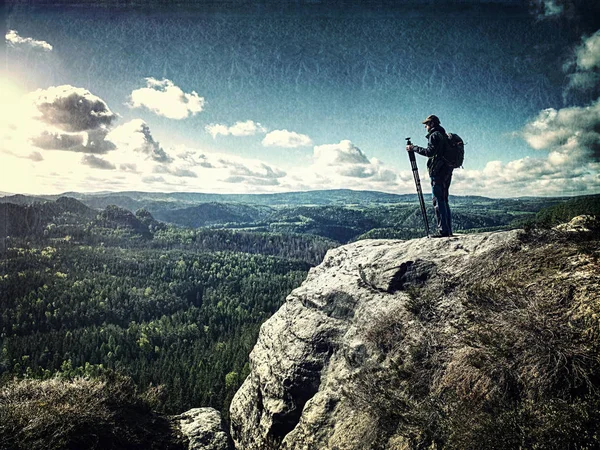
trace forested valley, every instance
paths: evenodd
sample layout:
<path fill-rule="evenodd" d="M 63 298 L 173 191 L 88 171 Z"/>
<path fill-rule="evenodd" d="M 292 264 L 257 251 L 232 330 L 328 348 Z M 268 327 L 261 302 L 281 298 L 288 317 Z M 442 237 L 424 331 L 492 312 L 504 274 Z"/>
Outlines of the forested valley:
<path fill-rule="evenodd" d="M 160 411 L 171 413 L 181 412 L 194 406 L 209 405 L 226 412 L 228 403 L 248 372 L 247 362 L 261 323 L 277 310 L 289 292 L 302 282 L 309 268 L 319 262 L 335 242 L 315 236 L 182 229 L 158 223 L 142 211 L 135 216 L 122 208 L 110 207 L 95 213 L 74 200 L 64 199 L 55 202 L 25 206 L 4 203 L 4 229 L 10 229 L 13 236 L 3 236 L 0 265 L 0 335 L 1 339 L 0 372 L 4 382 L 12 377 L 49 378 L 58 373 L 62 376 L 97 375 L 114 370 L 132 378 L 140 390 L 157 390 Z"/>
<path fill-rule="evenodd" d="M 278 309 L 289 293 L 303 281 L 310 267 L 319 264 L 327 250 L 348 241 L 365 238 L 412 238 L 422 236 L 418 206 L 408 201 L 401 203 L 373 202 L 372 192 L 366 202 L 349 205 L 321 202 L 310 205 L 254 205 L 230 203 L 206 203 L 165 208 L 152 212 L 143 207 L 135 212 L 112 204 L 93 207 L 73 198 L 44 199 L 2 198 L 0 211 L 0 383 L 16 378 L 47 379 L 59 375 L 67 378 L 82 375 L 92 377 L 114 372 L 130 377 L 141 392 L 152 392 L 158 411 L 173 414 L 198 406 L 214 406 L 227 418 L 230 400 L 248 373 L 248 354 L 254 345 L 260 325 Z M 569 200 L 526 200 L 456 199 L 454 203 L 456 229 L 469 232 L 542 224 L 546 226 L 584 212 L 600 213 L 600 197 Z M 190 222 L 186 224 L 156 220 L 154 215 Z"/>

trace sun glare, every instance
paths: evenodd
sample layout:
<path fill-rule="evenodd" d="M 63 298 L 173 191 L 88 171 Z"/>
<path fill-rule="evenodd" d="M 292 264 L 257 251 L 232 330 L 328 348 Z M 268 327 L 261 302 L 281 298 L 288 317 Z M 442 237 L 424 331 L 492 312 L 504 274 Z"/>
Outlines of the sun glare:
<path fill-rule="evenodd" d="M 25 90 L 16 82 L 0 75 L 0 121 L 4 124 L 14 122 L 18 118 L 22 118 L 28 109 L 24 101 Z"/>
<path fill-rule="evenodd" d="M 0 77 L 0 101 L 3 105 L 17 101 L 22 97 L 24 93 L 22 89 L 14 81 L 10 80 L 5 77 Z"/>

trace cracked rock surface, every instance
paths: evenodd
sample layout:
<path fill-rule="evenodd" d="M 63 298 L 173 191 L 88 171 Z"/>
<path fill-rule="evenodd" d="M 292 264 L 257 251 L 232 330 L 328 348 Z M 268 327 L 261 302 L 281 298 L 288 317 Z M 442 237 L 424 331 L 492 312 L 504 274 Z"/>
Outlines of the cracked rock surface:
<path fill-rule="evenodd" d="M 258 340 L 251 354 L 251 373 L 235 396 L 231 406 L 231 429 L 236 448 L 248 450 L 285 449 L 360 449 L 370 433 L 375 435 L 373 419 L 366 410 L 356 407 L 346 392 L 351 391 L 354 376 L 373 361 L 381 360 L 383 355 L 364 338 L 372 323 L 390 314 L 401 315 L 416 336 L 421 332 L 420 327 L 402 307 L 410 298 L 410 291 L 440 278 L 455 278 L 474 260 L 497 248 L 517 242 L 517 231 L 465 235 L 446 239 L 382 240 L 363 240 L 331 250 L 319 266 L 311 269 L 305 282 L 289 295 L 284 305 L 261 328 Z"/>
<path fill-rule="evenodd" d="M 543 424 L 558 413 L 547 406 L 551 401 L 585 412 L 572 429 L 583 429 L 597 411 L 593 398 L 600 372 L 596 363 L 600 322 L 600 238 L 588 218 L 579 218 L 563 229 L 526 232 L 522 230 L 461 235 L 447 239 L 364 240 L 330 250 L 319 267 L 312 268 L 303 284 L 292 292 L 277 313 L 264 323 L 250 358 L 251 372 L 231 402 L 231 434 L 236 450 L 342 450 L 438 448 L 436 442 L 448 442 L 451 448 L 491 448 L 507 437 L 521 443 L 524 428 L 534 430 L 536 448 L 558 448 L 552 428 Z M 581 448 L 596 448 L 593 434 L 577 433 L 563 437 L 563 449 L 580 441 Z M 571 395 L 578 395 L 571 407 L 564 387 L 572 386 Z"/>
<path fill-rule="evenodd" d="M 173 418 L 178 424 L 182 434 L 188 442 L 188 450 L 232 450 L 233 447 L 229 436 L 226 430 L 220 414 L 217 410 L 207 407 L 202 408 L 195 408 Z"/>

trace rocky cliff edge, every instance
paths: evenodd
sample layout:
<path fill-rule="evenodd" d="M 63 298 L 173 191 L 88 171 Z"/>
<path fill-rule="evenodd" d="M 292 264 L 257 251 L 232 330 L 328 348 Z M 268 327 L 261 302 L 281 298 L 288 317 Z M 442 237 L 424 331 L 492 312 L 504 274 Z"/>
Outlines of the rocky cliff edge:
<path fill-rule="evenodd" d="M 263 325 L 251 356 L 251 372 L 231 404 L 231 431 L 236 449 L 314 449 L 505 448 L 536 445 L 568 445 L 596 445 L 599 438 L 590 423 L 598 419 L 600 375 L 598 354 L 600 309 L 599 230 L 587 227 L 577 232 L 566 228 L 549 232 L 512 231 L 466 235 L 444 239 L 418 239 L 407 241 L 363 240 L 329 251 L 321 265 L 311 270 L 305 282 L 290 294 L 282 308 Z M 565 426 L 563 415 L 570 418 Z"/>

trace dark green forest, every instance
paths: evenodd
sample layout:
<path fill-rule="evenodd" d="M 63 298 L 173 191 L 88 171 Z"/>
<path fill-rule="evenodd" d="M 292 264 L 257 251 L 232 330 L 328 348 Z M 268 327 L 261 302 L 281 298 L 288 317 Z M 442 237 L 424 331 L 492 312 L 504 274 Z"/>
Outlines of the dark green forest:
<path fill-rule="evenodd" d="M 152 392 L 156 410 L 170 414 L 201 406 L 214 406 L 227 418 L 231 398 L 249 372 L 248 355 L 255 342 L 261 324 L 277 310 L 288 294 L 304 280 L 309 269 L 320 263 L 328 249 L 353 240 L 368 238 L 408 239 L 424 236 L 417 202 L 394 199 L 385 194 L 378 202 L 372 193 L 355 204 L 340 205 L 337 191 L 330 201 L 315 201 L 310 205 L 212 203 L 206 202 L 167 209 L 158 212 L 185 223 L 156 221 L 154 213 L 143 207 L 134 213 L 122 206 L 104 205 L 100 210 L 73 198 L 43 199 L 3 198 L 0 207 L 0 382 L 6 383 L 15 378 L 44 379 L 55 377 L 98 376 L 115 373 L 131 378 L 140 392 Z M 455 198 L 452 204 L 456 231 L 471 232 L 520 226 L 549 226 L 584 212 L 600 214 L 600 196 L 586 198 L 503 200 L 479 198 Z"/>
<path fill-rule="evenodd" d="M 97 212 L 73 199 L 62 199 L 53 202 L 18 205 L 7 203 L 0 206 L 3 235 L 0 257 L 0 336 L 1 340 L 0 377 L 5 382 L 14 377 L 47 379 L 54 376 L 101 375 L 111 370 L 132 378 L 140 390 L 158 390 L 156 409 L 169 413 L 178 413 L 195 406 L 210 405 L 227 413 L 230 400 L 248 372 L 248 355 L 254 344 L 260 325 L 277 310 L 289 293 L 303 281 L 309 268 L 319 263 L 327 250 L 338 244 L 322 237 L 227 230 L 189 229 L 168 226 L 156 221 L 145 209 L 133 213 L 114 205 Z"/>
<path fill-rule="evenodd" d="M 46 378 L 60 371 L 70 371 L 90 365 L 118 371 L 131 376 L 140 387 L 163 385 L 166 392 L 162 410 L 175 413 L 199 405 L 224 406 L 247 372 L 247 356 L 253 345 L 260 324 L 278 308 L 286 295 L 302 281 L 310 265 L 306 262 L 287 260 L 270 256 L 228 252 L 197 252 L 186 250 L 125 249 L 117 247 L 93 247 L 65 243 L 39 248 L 25 246 L 8 248 L 1 268 L 0 297 L 3 307 L 0 319 L 0 330 L 3 342 L 0 369 L 5 374 Z"/>

